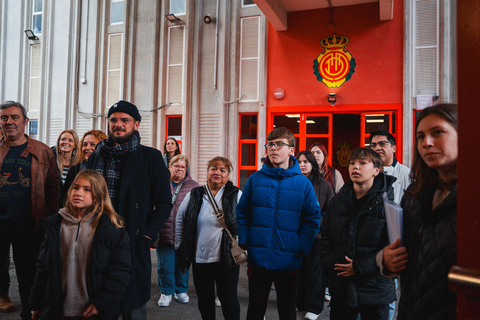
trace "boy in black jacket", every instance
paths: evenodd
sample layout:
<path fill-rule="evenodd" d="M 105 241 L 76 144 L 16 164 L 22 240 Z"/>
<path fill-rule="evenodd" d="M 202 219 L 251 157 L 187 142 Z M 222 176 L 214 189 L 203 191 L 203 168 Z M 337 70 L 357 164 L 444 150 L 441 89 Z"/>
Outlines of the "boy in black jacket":
<path fill-rule="evenodd" d="M 382 161 L 379 155 L 374 151 L 368 148 L 358 148 L 351 153 L 349 160 L 349 173 L 351 180 L 347 182 L 329 204 L 321 226 L 322 242 L 322 264 L 325 272 L 330 278 L 331 310 L 330 319 L 356 320 L 359 313 L 363 319 L 377 320 L 387 320 L 389 312 L 389 303 L 395 300 L 394 281 L 382 276 L 376 264 L 376 255 L 388 242 L 388 237 L 383 200 L 383 195 L 385 191 L 393 201 L 393 191 L 392 184 L 396 179 L 391 176 L 387 176 L 380 172 Z"/>

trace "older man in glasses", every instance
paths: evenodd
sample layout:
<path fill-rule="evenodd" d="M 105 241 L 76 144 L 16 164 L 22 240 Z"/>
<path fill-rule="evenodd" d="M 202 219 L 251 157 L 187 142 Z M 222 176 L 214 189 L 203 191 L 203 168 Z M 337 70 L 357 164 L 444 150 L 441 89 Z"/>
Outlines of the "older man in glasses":
<path fill-rule="evenodd" d="M 402 198 L 405 190 L 407 189 L 411 182 L 410 177 L 410 170 L 407 166 L 400 164 L 394 156 L 396 149 L 396 141 L 393 135 L 386 131 L 382 130 L 372 131 L 370 135 L 370 147 L 379 154 L 383 162 L 383 172 L 388 175 L 396 177 L 397 180 L 393 183 L 394 193 L 394 199 L 395 203 L 400 204 Z"/>
<path fill-rule="evenodd" d="M 129 102 L 123 100 L 116 103 L 108 111 L 109 137 L 98 144 L 94 153 L 90 155 L 88 162 L 88 168 L 98 171 L 105 177 L 109 190 L 109 194 L 115 209 L 125 220 L 127 232 L 130 238 L 130 247 L 132 262 L 130 282 L 121 300 L 123 319 L 146 319 L 146 302 L 150 299 L 151 283 L 151 269 L 150 246 L 158 236 L 164 222 L 169 218 L 172 205 L 168 171 L 165 165 L 160 151 L 140 144 L 140 136 L 138 130 L 141 121 L 141 117 L 136 106 Z"/>

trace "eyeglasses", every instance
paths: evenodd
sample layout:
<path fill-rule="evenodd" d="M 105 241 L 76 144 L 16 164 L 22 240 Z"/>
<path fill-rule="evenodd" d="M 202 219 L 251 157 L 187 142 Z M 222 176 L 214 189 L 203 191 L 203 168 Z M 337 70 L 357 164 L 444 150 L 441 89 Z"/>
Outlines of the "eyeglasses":
<path fill-rule="evenodd" d="M 108 121 L 112 124 L 116 124 L 118 122 L 122 122 L 123 124 L 127 124 L 135 120 L 132 118 L 109 118 Z"/>
<path fill-rule="evenodd" d="M 381 146 L 379 147 L 384 147 L 391 143 L 390 141 L 384 140 L 383 141 L 375 142 L 377 143 L 373 142 L 370 145 L 370 146 L 372 149 L 376 148 L 377 145 Z"/>
<path fill-rule="evenodd" d="M 278 142 L 270 142 L 264 145 L 264 147 L 268 150 L 272 150 L 275 145 L 276 150 L 278 150 L 282 149 L 285 145 L 290 147 L 294 147 L 292 145 L 285 143 L 281 141 L 276 141 Z"/>
<path fill-rule="evenodd" d="M 179 165 L 173 165 L 174 168 L 179 169 L 185 170 L 187 168 L 185 166 Z"/>

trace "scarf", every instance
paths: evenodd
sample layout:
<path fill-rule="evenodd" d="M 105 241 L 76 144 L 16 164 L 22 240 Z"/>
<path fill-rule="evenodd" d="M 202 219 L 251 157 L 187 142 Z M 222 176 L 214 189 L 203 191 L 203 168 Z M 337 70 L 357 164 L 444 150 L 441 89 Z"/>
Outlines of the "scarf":
<path fill-rule="evenodd" d="M 116 196 L 116 191 L 120 177 L 120 159 L 137 150 L 140 144 L 140 137 L 138 131 L 135 131 L 131 138 L 124 143 L 116 145 L 114 143 L 110 136 L 106 139 L 98 143 L 95 152 L 99 155 L 100 159 L 98 166 L 95 170 L 103 175 L 105 178 L 109 192 L 110 197 L 113 203 Z"/>

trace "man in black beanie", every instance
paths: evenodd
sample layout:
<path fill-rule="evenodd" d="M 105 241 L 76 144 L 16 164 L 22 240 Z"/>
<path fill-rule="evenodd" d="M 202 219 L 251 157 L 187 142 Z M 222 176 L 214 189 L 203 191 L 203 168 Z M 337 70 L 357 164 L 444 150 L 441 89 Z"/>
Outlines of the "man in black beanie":
<path fill-rule="evenodd" d="M 169 181 L 169 174 L 166 168 L 160 151 L 140 144 L 140 136 L 138 130 L 141 121 L 141 117 L 136 106 L 129 102 L 121 100 L 113 105 L 108 111 L 109 137 L 98 144 L 95 151 L 88 159 L 88 168 L 98 171 L 104 176 L 108 186 L 110 196 L 115 209 L 125 220 L 126 230 L 130 238 L 130 247 L 132 262 L 130 282 L 121 300 L 123 319 L 146 319 L 146 304 L 150 298 L 151 272 L 150 245 L 157 238 L 161 228 L 170 215 L 171 207 L 171 195 Z"/>

